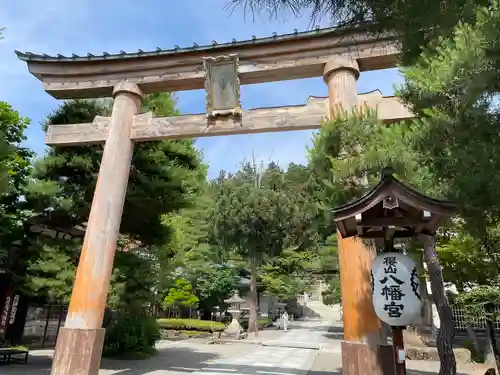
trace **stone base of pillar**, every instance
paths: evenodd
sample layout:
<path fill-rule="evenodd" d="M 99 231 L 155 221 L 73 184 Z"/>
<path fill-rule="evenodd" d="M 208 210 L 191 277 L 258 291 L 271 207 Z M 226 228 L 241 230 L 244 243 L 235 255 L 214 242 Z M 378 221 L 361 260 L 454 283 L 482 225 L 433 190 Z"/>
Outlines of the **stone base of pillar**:
<path fill-rule="evenodd" d="M 105 329 L 77 329 L 61 328 L 58 337 L 52 367 L 51 375 L 98 375 L 100 365 L 105 333 Z"/>
<path fill-rule="evenodd" d="M 373 345 L 354 342 L 342 341 L 341 345 L 342 357 L 342 375 L 396 375 L 395 362 L 395 355 L 393 345 Z"/>

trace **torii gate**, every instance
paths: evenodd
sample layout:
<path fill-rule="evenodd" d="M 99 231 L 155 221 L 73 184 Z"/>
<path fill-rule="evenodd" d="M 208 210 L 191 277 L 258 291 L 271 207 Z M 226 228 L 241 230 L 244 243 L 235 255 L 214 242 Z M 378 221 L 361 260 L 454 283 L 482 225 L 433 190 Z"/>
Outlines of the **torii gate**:
<path fill-rule="evenodd" d="M 96 117 L 93 123 L 48 126 L 46 143 L 51 146 L 105 143 L 101 165 L 65 325 L 59 332 L 51 375 L 98 375 L 104 335 L 101 325 L 108 292 L 131 162 L 134 142 L 164 139 L 311 129 L 319 128 L 323 119 L 335 116 L 338 107 L 348 110 L 356 106 L 365 105 L 377 110 L 379 118 L 388 123 L 413 116 L 395 97 L 383 97 L 379 91 L 357 95 L 356 84 L 360 72 L 394 67 L 399 53 L 396 39 L 393 35 L 375 36 L 361 27 L 339 29 L 329 28 L 244 41 L 210 45 L 145 52 L 94 55 L 65 57 L 16 52 L 19 59 L 26 62 L 31 73 L 41 80 L 47 92 L 57 99 L 114 97 L 112 117 Z M 343 286 L 342 292 L 351 296 L 351 308 L 344 310 L 344 340 L 367 344 L 380 335 L 380 323 L 370 304 L 360 300 L 358 305 L 353 300 L 370 292 L 370 269 L 373 255 L 360 240 L 339 238 L 339 251 L 343 261 L 340 265 L 340 273 L 347 272 L 352 283 Z M 306 105 L 241 111 L 238 85 L 322 76 L 328 87 L 329 98 L 310 98 Z M 141 99 L 146 93 L 198 89 L 207 89 L 207 114 L 155 118 L 150 114 L 139 114 Z"/>

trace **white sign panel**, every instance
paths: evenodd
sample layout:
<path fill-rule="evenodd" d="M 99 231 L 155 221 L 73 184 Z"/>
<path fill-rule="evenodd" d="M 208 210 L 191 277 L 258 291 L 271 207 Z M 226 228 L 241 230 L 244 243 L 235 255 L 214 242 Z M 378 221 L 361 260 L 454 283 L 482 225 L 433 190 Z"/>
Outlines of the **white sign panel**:
<path fill-rule="evenodd" d="M 418 276 L 416 265 L 412 259 L 404 254 L 394 252 L 390 252 L 377 256 L 373 263 L 372 270 L 372 288 L 374 309 L 378 317 L 384 322 L 392 326 L 405 326 L 414 322 L 419 316 L 421 312 L 420 280 Z"/>

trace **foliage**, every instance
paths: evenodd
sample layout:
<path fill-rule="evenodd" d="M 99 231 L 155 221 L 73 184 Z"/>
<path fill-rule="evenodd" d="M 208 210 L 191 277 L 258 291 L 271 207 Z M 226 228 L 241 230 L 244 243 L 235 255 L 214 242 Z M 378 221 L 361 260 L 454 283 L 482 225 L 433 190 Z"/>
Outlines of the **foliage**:
<path fill-rule="evenodd" d="M 470 321 L 474 321 L 481 318 L 495 322 L 500 318 L 500 289 L 496 287 L 482 285 L 474 288 L 467 292 L 461 293 L 458 295 L 456 301 L 464 307 L 464 311 L 466 318 Z"/>
<path fill-rule="evenodd" d="M 341 297 L 340 282 L 340 276 L 336 275 L 327 281 L 327 288 L 321 293 L 322 297 L 323 303 L 327 305 L 331 305 L 340 304 L 342 301 Z"/>
<path fill-rule="evenodd" d="M 456 200 L 465 216 L 483 217 L 482 226 L 500 213 L 498 203 L 499 193 L 495 186 L 499 183 L 498 168 L 498 137 L 499 111 L 495 101 L 498 94 L 500 34 L 500 18 L 498 1 L 494 1 L 490 9 L 482 9 L 477 12 L 475 25 L 459 23 L 451 39 L 440 38 L 436 44 L 436 53 L 427 50 L 423 56 L 414 66 L 403 70 L 407 81 L 399 92 L 421 118 L 415 122 L 415 150 L 424 156 L 426 162 L 437 176 L 444 182 L 447 196 Z M 491 214 L 483 215 L 484 210 Z"/>
<path fill-rule="evenodd" d="M 232 291 L 237 284 L 237 280 L 235 268 L 228 265 L 220 264 L 212 264 L 211 267 L 204 272 L 198 275 L 197 280 L 196 290 L 200 298 L 200 307 L 211 311 L 216 306 L 223 307 L 225 304 L 224 300 L 230 297 Z"/>
<path fill-rule="evenodd" d="M 158 324 L 162 329 L 175 330 L 197 331 L 206 332 L 217 332 L 222 331 L 226 328 L 225 324 L 219 322 L 202 320 L 194 319 L 184 319 L 170 318 L 166 319 L 162 318 L 157 320 Z"/>
<path fill-rule="evenodd" d="M 163 215 L 189 205 L 189 198 L 197 194 L 205 176 L 206 169 L 201 163 L 201 157 L 190 139 L 183 141 L 162 141 L 142 143 L 135 145 L 121 228 L 121 233 L 129 236 L 145 245 L 164 243 L 168 238 L 168 231 L 163 224 Z M 51 206 L 53 210 L 52 216 L 69 223 L 80 224 L 88 215 L 97 178 L 102 152 L 102 145 L 61 147 L 50 150 L 47 156 L 36 164 L 35 169 L 36 180 L 32 187 L 31 201 L 38 204 L 39 210 Z M 103 113 L 106 109 L 96 102 L 75 100 L 66 102 L 51 115 L 46 122 L 55 125 L 71 123 L 91 122 L 95 116 Z"/>
<path fill-rule="evenodd" d="M 173 230 L 172 240 L 169 246 L 173 255 L 169 257 L 171 266 L 162 271 L 162 280 L 166 286 L 170 279 L 178 274 L 190 281 L 199 300 L 199 308 L 203 311 L 204 317 L 208 318 L 216 306 L 224 307 L 224 300 L 229 297 L 237 282 L 236 268 L 232 266 L 230 251 L 218 245 L 215 240 L 213 233 L 213 227 L 210 225 L 214 203 L 211 190 L 207 189 L 203 195 L 195 200 L 192 208 L 181 210 L 177 215 L 171 215 L 166 219 Z M 168 268 L 175 269 L 175 272 L 168 272 Z"/>
<path fill-rule="evenodd" d="M 158 276 L 156 269 L 151 260 L 138 250 L 126 252 L 117 252 L 111 282 L 112 282 L 108 297 L 108 306 L 116 311 L 122 311 L 124 310 L 140 314 L 144 309 L 144 303 L 153 300 L 154 288 L 157 284 Z"/>
<path fill-rule="evenodd" d="M 271 16 L 282 16 L 289 12 L 301 18 L 304 13 L 310 13 L 313 22 L 325 16 L 331 19 L 333 23 L 339 27 L 364 27 L 367 31 L 377 34 L 383 34 L 389 32 L 395 33 L 401 43 L 402 51 L 402 60 L 405 64 L 409 64 L 419 57 L 421 50 L 432 43 L 437 37 L 449 35 L 460 21 L 465 22 L 474 22 L 474 10 L 481 5 L 487 6 L 491 3 L 487 0 L 409 0 L 403 1 L 391 0 L 260 0 L 228 0 L 228 8 L 242 7 L 254 13 L 264 11 Z"/>
<path fill-rule="evenodd" d="M 312 252 L 300 251 L 295 247 L 283 249 L 279 257 L 272 258 L 261 267 L 260 273 L 262 280 L 266 286 L 266 293 L 276 296 L 279 300 L 286 301 L 295 299 L 298 294 L 306 291 L 311 283 L 313 266 L 316 255 Z"/>
<path fill-rule="evenodd" d="M 224 246 L 233 248 L 249 257 L 253 257 L 259 262 L 267 255 L 271 256 L 280 252 L 283 246 L 287 233 L 289 213 L 287 210 L 293 209 L 288 203 L 285 195 L 279 192 L 264 189 L 248 184 L 237 186 L 229 180 L 221 189 L 215 208 L 214 216 L 216 235 Z"/>
<path fill-rule="evenodd" d="M 431 184 L 428 178 L 429 174 L 424 165 L 420 164 L 419 155 L 412 151 L 413 128 L 403 123 L 392 124 L 390 128 L 377 119 L 376 112 L 369 110 L 362 110 L 351 113 L 347 112 L 331 121 L 324 123 L 320 131 L 313 136 L 313 146 L 309 151 L 309 165 L 319 183 L 325 190 L 317 197 L 331 208 L 343 204 L 360 197 L 380 180 L 380 172 L 384 167 L 391 166 L 399 178 L 417 187 L 425 193 L 433 193 L 437 195 L 439 185 Z"/>
<path fill-rule="evenodd" d="M 476 285 L 498 285 L 499 281 L 498 276 L 498 265 L 500 254 L 496 251 L 486 251 L 481 240 L 468 233 L 466 228 L 456 222 L 452 229 L 454 233 L 447 238 L 442 237 L 437 249 L 445 280 L 451 282 L 461 291 L 474 287 Z"/>
<path fill-rule="evenodd" d="M 103 351 L 104 356 L 121 358 L 126 359 L 144 359 L 149 357 L 155 353 L 155 343 L 160 337 L 159 327 L 154 318 L 136 315 L 134 314 L 125 313 L 117 316 L 106 329 L 106 333 Z"/>
<path fill-rule="evenodd" d="M 165 308 L 193 308 L 197 306 L 199 299 L 193 292 L 193 288 L 191 284 L 185 279 L 180 278 L 175 280 L 175 284 L 170 288 L 168 293 L 164 300 L 164 304 Z"/>
<path fill-rule="evenodd" d="M 17 281 L 24 273 L 23 264 L 18 262 L 22 254 L 16 257 L 9 255 L 15 242 L 23 241 L 24 235 L 24 228 L 23 224 L 31 215 L 31 211 L 27 208 L 23 197 L 31 172 L 30 159 L 34 153 L 20 144 L 26 139 L 24 132 L 29 124 L 29 120 L 24 118 L 7 103 L 0 101 L 0 268 L 6 270 L 7 276 Z"/>
<path fill-rule="evenodd" d="M 497 282 L 500 234 L 499 229 L 500 208 L 498 204 L 500 196 L 495 186 L 500 182 L 498 171 L 500 167 L 497 156 L 500 151 L 498 132 L 500 114 L 498 103 L 500 59 L 498 55 L 500 48 L 500 4 L 494 0 L 488 8 L 478 8 L 473 24 L 459 23 L 451 36 L 439 38 L 432 50 L 427 50 L 413 67 L 403 69 L 407 81 L 399 93 L 421 118 L 414 121 L 412 148 L 435 175 L 434 181 L 439 181 L 444 195 L 457 202 L 460 213 L 464 220 L 462 234 L 456 234 L 444 248 L 451 259 L 451 269 L 459 284 L 474 283 L 489 285 Z M 476 262 L 473 266 L 465 264 L 469 260 Z M 457 251 L 452 256 L 448 251 Z"/>
<path fill-rule="evenodd" d="M 120 232 L 119 250 L 126 249 L 127 254 L 119 253 L 116 258 L 112 289 L 108 301 L 114 308 L 135 310 L 146 302 L 150 302 L 159 277 L 155 267 L 158 261 L 168 258 L 168 247 L 171 231 L 164 219 L 165 215 L 191 205 L 193 198 L 202 192 L 206 170 L 200 154 L 196 149 L 192 140 L 177 141 L 162 141 L 143 143 L 135 145 Z M 28 206 L 40 215 L 39 219 L 49 226 L 69 229 L 86 221 L 89 213 L 102 155 L 102 145 L 63 147 L 51 149 L 45 157 L 35 163 L 34 178 L 29 185 L 25 194 Z M 110 114 L 109 101 L 73 100 L 64 103 L 49 116 L 44 124 L 44 130 L 50 125 L 92 122 L 95 116 Z M 41 267 L 43 262 L 53 263 L 43 266 L 55 271 L 59 268 L 65 272 L 78 264 L 79 249 L 69 255 L 64 247 L 53 248 L 50 252 L 60 254 L 48 257 L 31 246 L 25 255 L 27 262 Z M 143 104 L 145 109 L 158 111 L 160 115 L 176 115 L 175 103 L 169 93 L 148 96 Z M 39 291 L 47 290 L 51 283 L 50 279 L 38 275 L 37 284 L 34 288 Z M 53 292 L 68 299 L 68 290 Z M 53 260 L 57 258 L 59 262 L 67 261 L 63 267 Z M 48 250 L 48 239 L 47 244 L 39 248 Z M 44 279 L 48 287 L 42 286 Z M 27 285 L 29 290 L 34 285 Z M 55 275 L 56 279 L 63 276 Z"/>
<path fill-rule="evenodd" d="M 26 271 L 31 276 L 26 278 L 24 291 L 27 295 L 36 296 L 45 296 L 48 302 L 52 303 L 69 302 L 69 298 L 72 288 L 77 260 L 81 245 L 78 241 L 62 241 L 58 239 L 43 239 L 38 238 L 30 241 L 28 251 L 32 254 L 37 254 L 27 259 L 26 266 Z"/>

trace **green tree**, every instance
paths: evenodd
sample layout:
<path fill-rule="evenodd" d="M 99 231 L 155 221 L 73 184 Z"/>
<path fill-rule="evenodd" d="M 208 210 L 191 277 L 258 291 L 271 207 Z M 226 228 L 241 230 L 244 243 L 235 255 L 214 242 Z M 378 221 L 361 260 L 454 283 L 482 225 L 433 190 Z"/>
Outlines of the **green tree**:
<path fill-rule="evenodd" d="M 375 112 L 367 111 L 340 116 L 334 120 L 324 124 L 313 140 L 313 145 L 309 157 L 311 169 L 318 180 L 324 187 L 323 193 L 318 195 L 318 199 L 327 207 L 334 207 L 358 198 L 380 180 L 380 170 L 386 166 L 392 166 L 402 180 L 413 185 L 423 192 L 431 196 L 441 196 L 443 189 L 443 183 L 431 174 L 422 159 L 422 155 L 413 149 L 414 131 L 412 124 L 398 123 L 389 127 L 379 121 Z M 452 349 L 453 327 L 451 307 L 445 294 L 441 268 L 435 250 L 435 243 L 430 238 L 424 237 L 424 252 L 430 278 L 434 301 L 438 308 L 441 324 L 437 342 L 441 361 L 441 374 L 454 374 L 457 369 Z"/>
<path fill-rule="evenodd" d="M 276 296 L 282 301 L 294 301 L 297 295 L 306 291 L 310 285 L 313 276 L 312 272 L 316 258 L 316 253 L 313 251 L 301 251 L 296 247 L 290 247 L 282 250 L 279 255 L 270 259 L 261 267 L 260 271 L 261 279 L 266 286 L 266 290 L 268 294 Z"/>
<path fill-rule="evenodd" d="M 173 231 L 172 238 L 168 246 L 170 251 L 163 253 L 166 255 L 161 263 L 161 278 L 163 285 L 169 285 L 178 273 L 182 274 L 193 286 L 196 294 L 200 300 L 199 306 L 203 313 L 203 318 L 209 319 L 215 306 L 222 307 L 237 283 L 236 274 L 236 269 L 231 262 L 231 251 L 219 246 L 214 236 L 213 227 L 211 223 L 214 204 L 214 187 L 207 187 L 204 194 L 193 201 L 192 207 L 182 210 L 175 214 L 171 214 L 166 217 L 169 226 Z"/>
<path fill-rule="evenodd" d="M 169 290 L 167 295 L 164 300 L 164 304 L 165 308 L 170 308 L 183 310 L 188 308 L 191 313 L 191 309 L 195 308 L 199 301 L 198 297 L 194 293 L 193 288 L 189 281 L 182 278 L 178 278 L 180 279 L 176 279 L 174 284 Z"/>
<path fill-rule="evenodd" d="M 131 170 L 120 231 L 122 240 L 127 251 L 141 249 L 141 254 L 133 253 L 126 256 L 117 255 L 114 280 L 119 284 L 128 276 L 119 273 L 126 271 L 137 272 L 142 266 L 135 269 L 127 265 L 135 262 L 130 258 L 136 256 L 136 262 L 141 265 L 145 254 L 150 253 L 155 260 L 167 246 L 171 232 L 164 219 L 165 215 L 191 205 L 192 199 L 201 193 L 206 175 L 206 167 L 202 163 L 202 157 L 195 148 L 192 140 L 160 141 L 137 144 L 134 149 Z M 89 213 L 102 155 L 102 145 L 85 145 L 72 147 L 59 147 L 50 150 L 47 155 L 35 164 L 34 179 L 27 189 L 26 198 L 29 206 L 37 212 L 44 213 L 50 227 L 69 227 L 86 222 Z M 109 113 L 109 105 L 104 101 L 75 100 L 66 102 L 56 109 L 48 118 L 45 125 L 92 122 L 95 116 Z M 146 97 L 144 108 L 158 110 L 160 115 L 177 114 L 174 110 L 175 104 L 170 93 Z M 26 263 L 38 263 L 41 253 L 32 250 L 25 258 Z M 73 267 L 77 265 L 79 253 L 76 249 L 70 257 Z M 136 294 L 138 284 L 132 287 L 131 280 L 139 280 L 140 276 L 134 276 L 128 280 L 130 289 Z M 145 291 L 142 295 L 148 295 L 150 285 L 144 281 L 143 286 Z M 110 298 L 121 294 L 117 291 L 110 293 Z M 144 279 L 149 280 L 150 269 Z M 50 285 L 51 279 L 45 279 Z M 173 113 L 166 113 L 172 109 Z"/>
<path fill-rule="evenodd" d="M 214 212 L 214 225 L 216 238 L 220 241 L 220 246 L 233 249 L 242 256 L 248 262 L 251 275 L 250 290 L 250 311 L 248 331 L 257 333 L 257 285 L 258 269 L 266 257 L 278 254 L 284 247 L 284 243 L 288 229 L 290 204 L 286 196 L 282 193 L 260 187 L 246 183 L 239 185 L 230 180 L 223 183 L 219 191 Z"/>
<path fill-rule="evenodd" d="M 425 161 L 446 187 L 445 194 L 459 203 L 462 215 L 468 220 L 466 225 L 483 231 L 495 224 L 500 213 L 499 192 L 493 187 L 499 182 L 498 141 L 499 110 L 496 101 L 498 89 L 500 59 L 496 56 L 500 48 L 499 35 L 500 18 L 498 1 L 494 1 L 491 7 L 478 10 L 475 24 L 460 24 L 451 38 L 441 38 L 436 45 L 437 53 L 427 51 L 414 66 L 403 70 L 407 79 L 405 85 L 400 91 L 400 95 L 412 106 L 419 117 L 415 125 L 415 151 L 423 155 Z"/>
<path fill-rule="evenodd" d="M 500 301 L 500 289 L 496 287 L 481 285 L 467 292 L 461 294 L 457 297 L 457 301 L 464 309 L 466 319 L 472 322 L 484 319 L 486 320 L 486 324 L 488 343 L 485 352 L 485 362 L 495 365 L 496 369 L 500 368 L 500 357 L 499 359 L 495 335 L 495 322 L 499 321 Z"/>
<path fill-rule="evenodd" d="M 443 272 L 443 276 L 445 280 L 455 285 L 459 291 L 464 291 L 477 285 L 499 285 L 498 270 L 498 263 L 500 254 L 496 251 L 487 251 L 483 246 L 483 241 L 471 235 L 462 224 L 457 224 L 450 229 L 454 232 L 447 238 L 442 238 L 441 243 L 437 248 L 438 253 Z"/>
<path fill-rule="evenodd" d="M 342 300 L 341 299 L 340 279 L 339 275 L 333 275 L 333 277 L 329 278 L 327 282 L 327 287 L 322 293 L 322 297 L 323 303 L 327 305 L 331 305 L 340 304 Z"/>
<path fill-rule="evenodd" d="M 0 102 L 0 267 L 5 271 L 8 278 L 15 280 L 25 272 L 18 264 L 19 259 L 22 258 L 22 252 L 17 252 L 9 257 L 9 253 L 13 250 L 14 244 L 24 240 L 24 229 L 23 222 L 31 216 L 31 212 L 26 206 L 24 199 L 25 189 L 30 177 L 31 169 L 30 160 L 34 153 L 20 144 L 26 139 L 24 132 L 29 124 L 29 120 L 23 117 L 6 102 Z M 15 281 L 14 285 L 19 286 Z"/>
<path fill-rule="evenodd" d="M 415 65 L 404 70 L 406 84 L 399 92 L 406 102 L 412 105 L 416 114 L 420 117 L 415 123 L 414 149 L 422 158 L 445 188 L 445 194 L 457 202 L 461 215 L 465 221 L 464 227 L 472 237 L 469 241 L 461 244 L 474 243 L 477 262 L 472 268 L 484 265 L 489 275 L 498 274 L 498 259 L 499 219 L 498 191 L 494 188 L 498 181 L 499 167 L 497 155 L 499 151 L 498 143 L 499 110 L 497 102 L 500 60 L 498 54 L 500 47 L 499 39 L 500 11 L 499 1 L 493 1 L 489 7 L 477 9 L 473 24 L 459 23 L 450 38 L 439 38 L 432 51 L 425 51 L 422 57 Z M 471 276 L 469 265 L 467 276 Z M 491 273 L 492 266 L 497 269 Z"/>
<path fill-rule="evenodd" d="M 242 7 L 252 13 L 265 12 L 272 16 L 293 16 L 302 17 L 306 13 L 310 14 L 313 22 L 327 16 L 337 27 L 364 27 L 368 31 L 376 34 L 390 32 L 395 33 L 401 43 L 402 53 L 402 60 L 405 65 L 411 63 L 418 58 L 423 48 L 432 46 L 433 41 L 440 36 L 447 36 L 453 33 L 454 27 L 460 22 L 475 22 L 474 13 L 478 6 L 485 6 L 489 4 L 489 0 L 408 0 L 404 1 L 392 0 L 252 0 L 228 0 L 228 8 Z"/>

